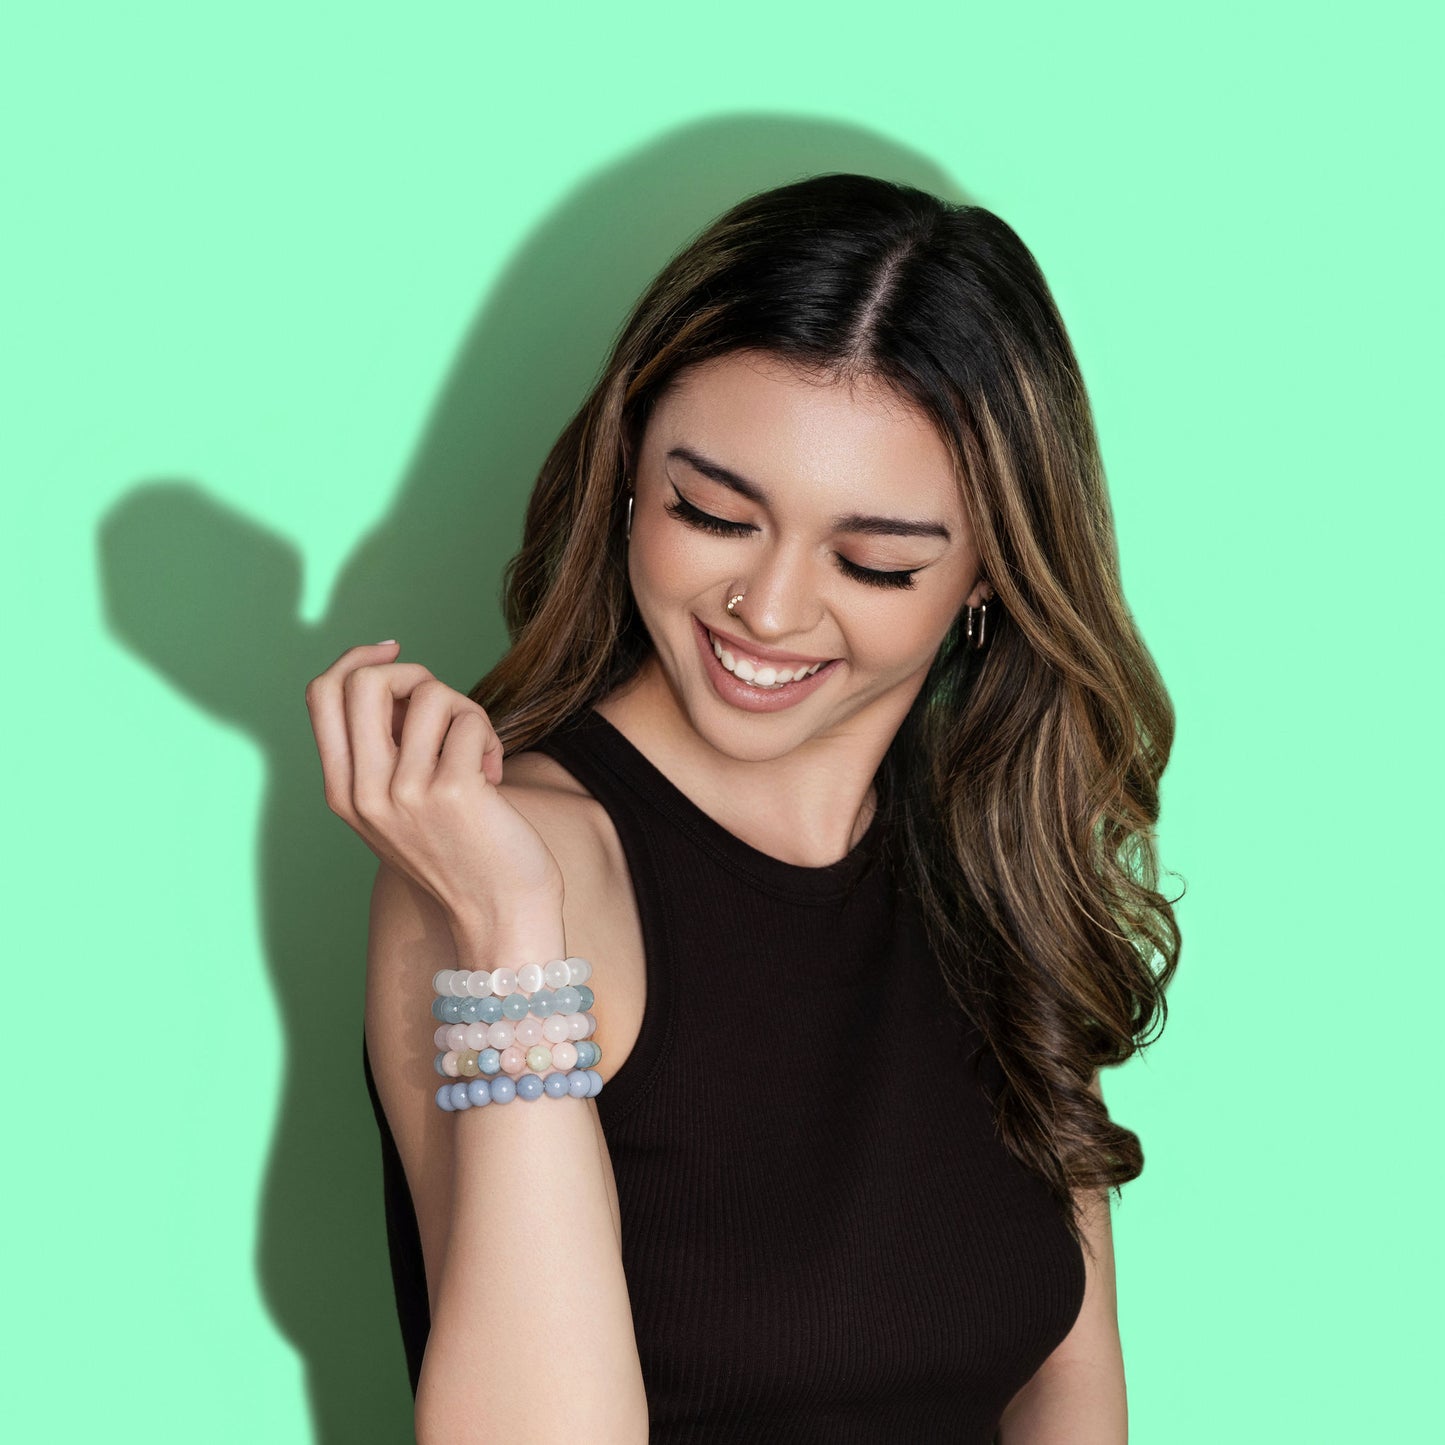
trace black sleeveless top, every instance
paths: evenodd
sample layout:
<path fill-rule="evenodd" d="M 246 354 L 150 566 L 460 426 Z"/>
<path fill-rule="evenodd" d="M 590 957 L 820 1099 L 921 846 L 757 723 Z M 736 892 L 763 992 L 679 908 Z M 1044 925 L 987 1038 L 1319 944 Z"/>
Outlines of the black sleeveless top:
<path fill-rule="evenodd" d="M 1042 1181 L 1020 1165 L 995 1137 L 988 1094 L 1002 1077 L 980 1034 L 949 997 L 913 899 L 893 885 L 881 851 L 882 813 L 844 860 L 824 868 L 793 865 L 753 848 L 703 812 L 604 717 L 593 709 L 533 746 L 564 765 L 610 813 L 631 870 L 645 947 L 647 999 L 634 1050 L 596 1098 L 618 1188 L 624 1262 L 655 1445 L 760 1442 L 841 1445 L 989 1445 L 1004 1407 L 1072 1327 L 1083 1301 L 1084 1259 Z M 381 1137 L 391 1264 L 414 1392 L 429 1324 L 424 1268 L 410 1196 L 362 1043 L 363 1065 Z"/>

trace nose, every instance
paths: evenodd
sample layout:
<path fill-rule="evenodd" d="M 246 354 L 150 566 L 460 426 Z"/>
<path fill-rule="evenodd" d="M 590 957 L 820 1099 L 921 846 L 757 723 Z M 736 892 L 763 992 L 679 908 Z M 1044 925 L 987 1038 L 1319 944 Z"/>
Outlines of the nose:
<path fill-rule="evenodd" d="M 815 630 L 823 614 L 822 597 L 814 560 L 809 557 L 805 544 L 800 540 L 795 546 L 782 541 L 761 554 L 750 572 L 739 576 L 737 590 L 745 593 L 734 612 L 760 642 L 770 643 L 802 639 Z"/>

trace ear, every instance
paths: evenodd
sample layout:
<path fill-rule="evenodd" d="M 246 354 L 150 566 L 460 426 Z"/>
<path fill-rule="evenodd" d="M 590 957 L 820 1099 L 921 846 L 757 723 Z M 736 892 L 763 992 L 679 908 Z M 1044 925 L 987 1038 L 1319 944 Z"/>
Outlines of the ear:
<path fill-rule="evenodd" d="M 992 599 L 994 594 L 992 586 L 985 577 L 980 576 L 967 598 L 967 606 L 976 608 Z"/>

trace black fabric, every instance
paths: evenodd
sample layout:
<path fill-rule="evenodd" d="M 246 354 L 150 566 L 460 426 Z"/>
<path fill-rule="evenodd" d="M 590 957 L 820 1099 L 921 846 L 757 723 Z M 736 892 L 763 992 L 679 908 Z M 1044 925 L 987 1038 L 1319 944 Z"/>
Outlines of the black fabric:
<path fill-rule="evenodd" d="M 845 860 L 822 869 L 792 865 L 753 848 L 709 817 L 593 708 L 534 747 L 564 765 L 609 812 L 626 853 L 642 920 L 648 998 L 636 1047 L 596 1099 L 619 1190 L 624 1262 L 656 1445 L 742 1445 L 746 1442 L 843 1445 L 988 1445 L 1003 1408 L 1074 1324 L 1083 1299 L 1084 1260 L 1046 1187 L 996 1140 L 988 1097 L 999 1073 L 979 1033 L 948 996 L 914 900 L 894 886 L 881 849 L 882 815 Z M 365 1063 L 382 1142 L 389 1244 L 414 1390 L 429 1321 L 412 1201 Z M 606 960 L 597 960 L 598 991 L 605 987 Z"/>

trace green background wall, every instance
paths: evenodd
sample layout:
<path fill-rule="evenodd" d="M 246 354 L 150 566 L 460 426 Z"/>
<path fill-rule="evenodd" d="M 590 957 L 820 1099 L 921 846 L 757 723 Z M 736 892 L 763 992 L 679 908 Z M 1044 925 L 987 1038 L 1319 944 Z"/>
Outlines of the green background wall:
<path fill-rule="evenodd" d="M 990 206 L 1019 230 L 1052 282 L 1096 405 L 1131 599 L 1180 712 L 1177 752 L 1165 781 L 1164 861 L 1186 880 L 1185 949 L 1162 1042 L 1104 1083 L 1110 1107 L 1143 1136 L 1148 1166 L 1114 1213 L 1133 1438 L 1146 1443 L 1415 1439 L 1437 1413 L 1422 1383 L 1439 1345 L 1438 929 L 1420 902 L 1437 877 L 1439 460 L 1422 419 L 1439 394 L 1438 175 L 1423 6 L 1118 4 L 628 7 L 139 4 L 25 11 L 9 21 L 4 65 L 5 603 L 8 793 L 4 1432 L 14 1440 L 351 1442 L 407 1439 L 410 1399 L 390 1301 L 373 1125 L 359 1060 L 369 851 L 325 808 L 302 688 L 348 644 L 386 637 L 465 691 L 503 647 L 497 592 L 533 473 L 643 282 L 693 230 L 743 193 L 820 169 L 872 170 Z"/>

